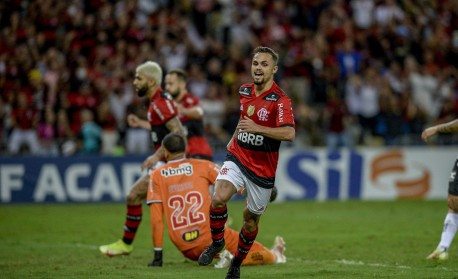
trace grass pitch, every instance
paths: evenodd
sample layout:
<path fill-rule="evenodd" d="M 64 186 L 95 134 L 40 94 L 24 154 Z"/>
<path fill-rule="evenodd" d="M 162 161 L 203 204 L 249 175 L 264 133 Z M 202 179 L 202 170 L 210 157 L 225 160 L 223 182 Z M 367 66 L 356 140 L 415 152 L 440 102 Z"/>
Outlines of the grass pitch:
<path fill-rule="evenodd" d="M 242 278 L 441 278 L 458 278 L 458 244 L 452 245 L 449 262 L 441 263 L 428 261 L 424 258 L 435 248 L 439 240 L 446 211 L 446 201 L 342 202 L 300 202 L 272 204 L 261 219 L 260 230 L 257 240 L 270 247 L 276 235 L 283 235 L 287 245 L 286 255 L 288 259 L 287 264 L 242 268 Z M 198 266 L 195 262 L 186 261 L 167 239 L 165 243 L 163 268 L 151 268 L 146 265 L 152 259 L 149 215 L 145 205 L 143 221 L 134 244 L 136 250 L 129 256 L 109 258 L 99 253 L 97 246 L 113 242 L 121 237 L 125 208 L 123 204 L 98 204 L 0 205 L 0 273 L 3 278 L 224 278 L 226 270 Z M 233 228 L 240 229 L 243 202 L 230 202 L 229 213 L 234 220 Z"/>

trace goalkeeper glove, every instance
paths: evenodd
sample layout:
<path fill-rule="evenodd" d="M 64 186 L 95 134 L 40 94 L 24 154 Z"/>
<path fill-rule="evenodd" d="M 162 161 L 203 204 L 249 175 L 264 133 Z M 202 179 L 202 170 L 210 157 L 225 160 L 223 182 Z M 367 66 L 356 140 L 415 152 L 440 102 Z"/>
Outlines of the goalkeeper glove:
<path fill-rule="evenodd" d="M 155 250 L 154 253 L 154 258 L 148 265 L 148 266 L 153 267 L 161 267 L 163 263 L 163 251 L 161 250 Z"/>

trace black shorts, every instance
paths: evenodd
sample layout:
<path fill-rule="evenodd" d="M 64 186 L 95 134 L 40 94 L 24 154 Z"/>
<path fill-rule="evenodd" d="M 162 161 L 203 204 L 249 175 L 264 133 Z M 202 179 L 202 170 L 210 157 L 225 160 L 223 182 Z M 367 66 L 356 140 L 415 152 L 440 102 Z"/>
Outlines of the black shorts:
<path fill-rule="evenodd" d="M 457 175 L 458 169 L 458 159 L 457 159 L 454 164 L 453 169 L 450 176 L 449 180 L 449 184 L 448 193 L 451 195 L 458 196 L 458 179 Z"/>

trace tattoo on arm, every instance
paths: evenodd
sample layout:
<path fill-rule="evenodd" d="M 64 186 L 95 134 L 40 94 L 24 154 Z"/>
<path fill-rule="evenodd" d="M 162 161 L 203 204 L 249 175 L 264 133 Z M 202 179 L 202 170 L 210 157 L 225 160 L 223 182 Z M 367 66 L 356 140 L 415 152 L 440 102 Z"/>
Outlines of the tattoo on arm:
<path fill-rule="evenodd" d="M 177 117 L 175 117 L 171 119 L 165 124 L 168 129 L 171 133 L 178 133 L 182 135 L 185 135 L 185 131 L 180 121 Z"/>
<path fill-rule="evenodd" d="M 443 133 L 448 133 L 457 132 L 458 130 L 458 119 L 447 123 L 439 125 L 437 129 L 438 132 Z"/>

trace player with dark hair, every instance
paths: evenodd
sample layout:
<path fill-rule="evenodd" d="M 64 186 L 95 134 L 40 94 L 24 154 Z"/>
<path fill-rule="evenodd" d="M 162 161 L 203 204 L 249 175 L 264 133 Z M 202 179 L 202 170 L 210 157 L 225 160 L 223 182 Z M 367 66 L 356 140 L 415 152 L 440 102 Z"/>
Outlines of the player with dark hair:
<path fill-rule="evenodd" d="M 163 266 L 163 243 L 164 219 L 168 229 L 168 234 L 170 239 L 186 258 L 196 261 L 202 252 L 212 241 L 208 219 L 211 200 L 210 193 L 210 187 L 214 184 L 219 168 L 211 161 L 185 157 L 186 144 L 185 138 L 177 134 L 169 134 L 164 139 L 162 144 L 167 164 L 155 169 L 151 174 L 150 185 L 148 189 L 147 202 L 150 207 L 151 226 L 154 249 L 154 258 L 148 266 Z M 270 250 L 258 242 L 254 242 L 253 247 L 242 264 L 246 265 L 254 265 L 280 263 L 286 262 L 286 257 L 284 256 L 285 244 L 282 237 L 276 236 L 274 247 Z M 227 250 L 221 253 L 221 259 L 215 267 L 227 267 L 231 259 L 236 252 L 238 240 L 238 233 L 228 227 L 224 235 Z"/>
<path fill-rule="evenodd" d="M 210 225 L 212 237 L 212 243 L 200 256 L 198 260 L 200 265 L 209 265 L 212 260 L 225 246 L 225 224 L 228 216 L 226 204 L 235 193 L 245 187 L 247 194 L 247 203 L 243 213 L 244 223 L 239 235 L 238 248 L 232 261 L 226 278 L 239 278 L 241 264 L 250 250 L 257 236 L 260 217 L 268 205 L 275 179 L 281 141 L 292 141 L 295 137 L 295 125 L 291 100 L 275 82 L 273 78 L 278 69 L 278 54 L 269 47 L 259 47 L 254 50 L 251 67 L 252 83 L 242 85 L 239 90 L 240 100 L 240 118 L 234 134 L 227 147 L 227 157 L 218 175 L 210 209 Z"/>
<path fill-rule="evenodd" d="M 177 104 L 180 120 L 187 132 L 187 155 L 188 157 L 212 160 L 213 152 L 207 140 L 204 135 L 204 131 L 203 118 L 204 112 L 199 103 L 199 99 L 195 96 L 188 92 L 186 87 L 187 75 L 182 69 L 175 69 L 168 72 L 165 78 L 165 90 L 171 94 Z"/>
<path fill-rule="evenodd" d="M 458 229 L 458 179 L 457 175 L 458 167 L 458 158 L 454 164 L 449 180 L 447 204 L 448 202 L 448 212 L 444 221 L 444 225 L 440 241 L 437 247 L 426 259 L 445 261 L 449 258 L 448 251 Z M 458 132 L 458 119 L 457 119 L 450 122 L 430 127 L 424 130 L 421 136 L 424 141 L 427 141 L 430 137 L 440 133 L 454 133 Z"/>
<path fill-rule="evenodd" d="M 147 114 L 147 120 L 141 119 L 135 115 L 131 114 L 127 117 L 128 124 L 132 127 L 139 127 L 150 130 L 152 141 L 156 150 L 154 154 L 150 156 L 143 162 L 142 166 L 145 170 L 153 167 L 158 162 L 163 160 L 163 149 L 161 146 L 162 139 L 171 132 L 181 133 L 185 133 L 184 129 L 178 117 L 178 110 L 175 103 L 170 95 L 161 89 L 162 77 L 162 68 L 155 62 L 149 61 L 139 65 L 136 69 L 135 78 L 133 84 L 139 97 L 145 97 L 149 98 L 150 102 Z M 127 197 L 127 213 L 124 225 L 123 238 L 111 244 L 100 246 L 99 249 L 102 253 L 109 256 L 126 255 L 130 254 L 133 249 L 132 243 L 134 239 L 142 218 L 142 203 L 146 198 L 147 190 L 149 182 L 149 174 L 145 174 L 134 183 Z"/>

